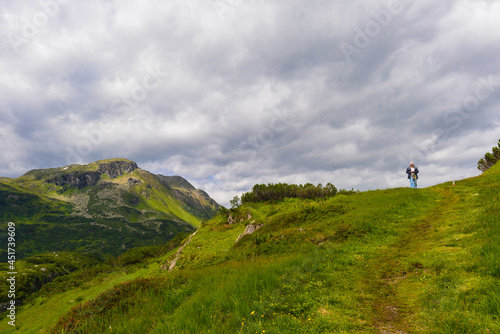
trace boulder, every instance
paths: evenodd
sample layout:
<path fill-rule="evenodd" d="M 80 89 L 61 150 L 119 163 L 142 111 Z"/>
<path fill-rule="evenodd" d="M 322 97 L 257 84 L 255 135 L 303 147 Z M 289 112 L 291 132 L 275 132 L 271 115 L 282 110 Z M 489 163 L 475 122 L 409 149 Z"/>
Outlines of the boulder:
<path fill-rule="evenodd" d="M 253 221 L 248 225 L 247 225 L 243 233 L 238 236 L 235 242 L 237 242 L 245 235 L 252 234 L 258 229 L 265 225 L 263 224 L 255 224 L 255 221 Z"/>

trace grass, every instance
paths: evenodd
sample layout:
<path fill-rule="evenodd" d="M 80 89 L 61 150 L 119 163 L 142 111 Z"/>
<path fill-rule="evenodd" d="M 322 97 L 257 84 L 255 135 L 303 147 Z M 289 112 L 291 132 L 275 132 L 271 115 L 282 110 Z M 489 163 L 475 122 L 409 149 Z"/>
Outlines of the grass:
<path fill-rule="evenodd" d="M 67 313 L 76 305 L 92 300 L 118 284 L 136 279 L 140 277 L 149 277 L 158 271 L 159 262 L 157 258 L 150 258 L 160 254 L 172 252 L 172 248 L 180 244 L 179 236 L 164 246 L 137 248 L 128 251 L 117 258 L 111 259 L 96 266 L 79 270 L 65 276 L 56 278 L 53 283 L 44 285 L 40 291 L 31 295 L 24 306 L 17 310 L 18 320 L 15 328 L 7 324 L 8 318 L 3 319 L 0 324 L 0 333 L 8 332 L 35 333 L 46 332 L 51 325 L 56 323 L 61 314 Z M 23 260 L 20 264 L 27 262 Z M 140 261 L 136 260 L 140 256 Z"/>
<path fill-rule="evenodd" d="M 201 224 L 201 217 L 215 213 L 205 206 L 205 211 L 187 210 L 171 189 L 165 187 L 155 175 L 140 169 L 112 178 L 103 173 L 99 185 L 78 189 L 67 185 L 58 186 L 46 180 L 65 174 L 74 173 L 96 172 L 101 164 L 127 160 L 119 159 L 111 159 L 84 165 L 72 165 L 66 167 L 32 171 L 16 179 L 3 178 L 0 184 L 0 256 L 6 258 L 7 236 L 4 232 L 9 221 L 16 222 L 18 238 L 24 241 L 17 244 L 17 258 L 20 259 L 46 252 L 61 251 L 75 251 L 95 254 L 103 258 L 116 256 L 133 247 L 164 244 L 179 233 L 192 231 Z M 130 178 L 136 183 L 129 183 Z"/>
<path fill-rule="evenodd" d="M 240 222 L 229 225 L 226 216 L 220 215 L 202 225 L 184 248 L 173 271 L 161 270 L 162 266 L 173 260 L 176 251 L 136 263 L 136 257 L 130 256 L 135 267 L 128 271 L 101 276 L 106 282 L 92 281 L 92 291 L 76 288 L 48 297 L 46 303 L 54 302 L 59 298 L 65 302 L 64 309 L 46 308 L 41 305 L 28 306 L 17 313 L 22 332 L 29 332 L 28 327 L 48 333 L 353 333 L 500 333 L 499 194 L 500 184 L 500 164 L 478 177 L 464 180 L 452 186 L 450 182 L 424 189 L 400 188 L 341 195 L 322 201 L 292 199 L 274 203 L 246 204 L 231 214 Z M 248 224 L 264 224 L 254 233 L 235 240 Z M 0 324 L 0 331 L 7 333 L 15 332 L 3 320 Z M 79 296 L 84 299 L 72 308 L 68 302 Z M 34 317 L 37 312 L 47 315 L 44 321 Z"/>

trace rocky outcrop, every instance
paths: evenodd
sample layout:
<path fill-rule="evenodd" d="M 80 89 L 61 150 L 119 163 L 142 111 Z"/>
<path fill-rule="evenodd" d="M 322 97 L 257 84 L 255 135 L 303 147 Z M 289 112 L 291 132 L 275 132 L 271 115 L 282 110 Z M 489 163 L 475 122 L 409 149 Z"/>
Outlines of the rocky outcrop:
<path fill-rule="evenodd" d="M 58 186 L 66 186 L 79 188 L 79 190 L 89 186 L 95 186 L 100 180 L 102 175 L 106 175 L 110 178 L 113 179 L 117 177 L 136 170 L 138 167 L 136 163 L 128 160 L 117 160 L 115 161 L 103 162 L 99 163 L 99 161 L 97 170 L 74 170 L 74 168 L 65 169 L 57 173 L 52 177 L 48 178 L 45 182 L 54 184 Z"/>
<path fill-rule="evenodd" d="M 88 186 L 95 186 L 99 181 L 101 177 L 101 173 L 97 171 L 89 171 L 87 172 L 80 171 L 76 172 L 63 173 L 47 180 L 46 182 L 54 184 L 58 186 L 66 186 L 75 187 L 79 189 L 79 190 L 84 188 Z"/>
<path fill-rule="evenodd" d="M 127 182 L 127 185 L 130 187 L 135 185 L 140 184 L 143 182 L 141 181 L 136 179 L 130 178 L 129 178 Z"/>
<path fill-rule="evenodd" d="M 228 224 L 231 225 L 237 223 L 241 223 L 245 221 L 246 220 L 250 220 L 252 217 L 250 213 L 251 212 L 248 212 L 246 218 L 247 219 L 243 218 L 237 219 L 230 214 L 229 213 L 228 220 Z"/>
<path fill-rule="evenodd" d="M 126 160 L 119 160 L 117 161 L 112 161 L 104 163 L 99 163 L 99 171 L 103 174 L 107 175 L 109 178 L 113 179 L 124 174 L 129 173 L 139 168 L 135 162 Z"/>
<path fill-rule="evenodd" d="M 245 235 L 251 234 L 255 232 L 255 231 L 265 225 L 263 224 L 255 224 L 255 221 L 251 221 L 253 222 L 248 225 L 247 225 L 243 233 L 238 236 L 235 242 L 237 242 Z"/>

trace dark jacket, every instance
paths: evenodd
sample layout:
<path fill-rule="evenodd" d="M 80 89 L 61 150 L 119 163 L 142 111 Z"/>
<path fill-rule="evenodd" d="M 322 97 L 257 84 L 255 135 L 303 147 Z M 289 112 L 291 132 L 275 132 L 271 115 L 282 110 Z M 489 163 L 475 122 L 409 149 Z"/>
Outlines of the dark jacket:
<path fill-rule="evenodd" d="M 406 172 L 408 175 L 408 179 L 410 179 L 411 175 L 411 167 L 407 167 Z M 416 179 L 418 179 L 418 175 L 419 171 L 417 167 L 413 167 L 415 168 L 415 171 Z"/>

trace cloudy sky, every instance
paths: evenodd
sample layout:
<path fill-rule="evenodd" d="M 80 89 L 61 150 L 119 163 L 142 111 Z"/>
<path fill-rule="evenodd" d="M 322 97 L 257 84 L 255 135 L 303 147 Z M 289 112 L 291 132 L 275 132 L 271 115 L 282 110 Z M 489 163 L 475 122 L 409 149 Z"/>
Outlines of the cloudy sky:
<path fill-rule="evenodd" d="M 104 0 L 73 1 L 65 0 L 21 1 L 0 0 L 0 176 L 16 177 L 31 169 L 63 166 L 74 163 L 86 163 L 105 158 L 121 157 L 136 161 L 143 168 L 156 173 L 181 175 L 223 203 L 257 183 L 270 182 L 306 183 L 332 182 L 339 188 L 372 189 L 408 186 L 404 167 L 413 159 L 421 171 L 419 183 L 422 187 L 479 174 L 475 162 L 500 139 L 500 1 L 452 0 L 435 1 L 245 0 L 164 0 L 160 1 Z"/>

